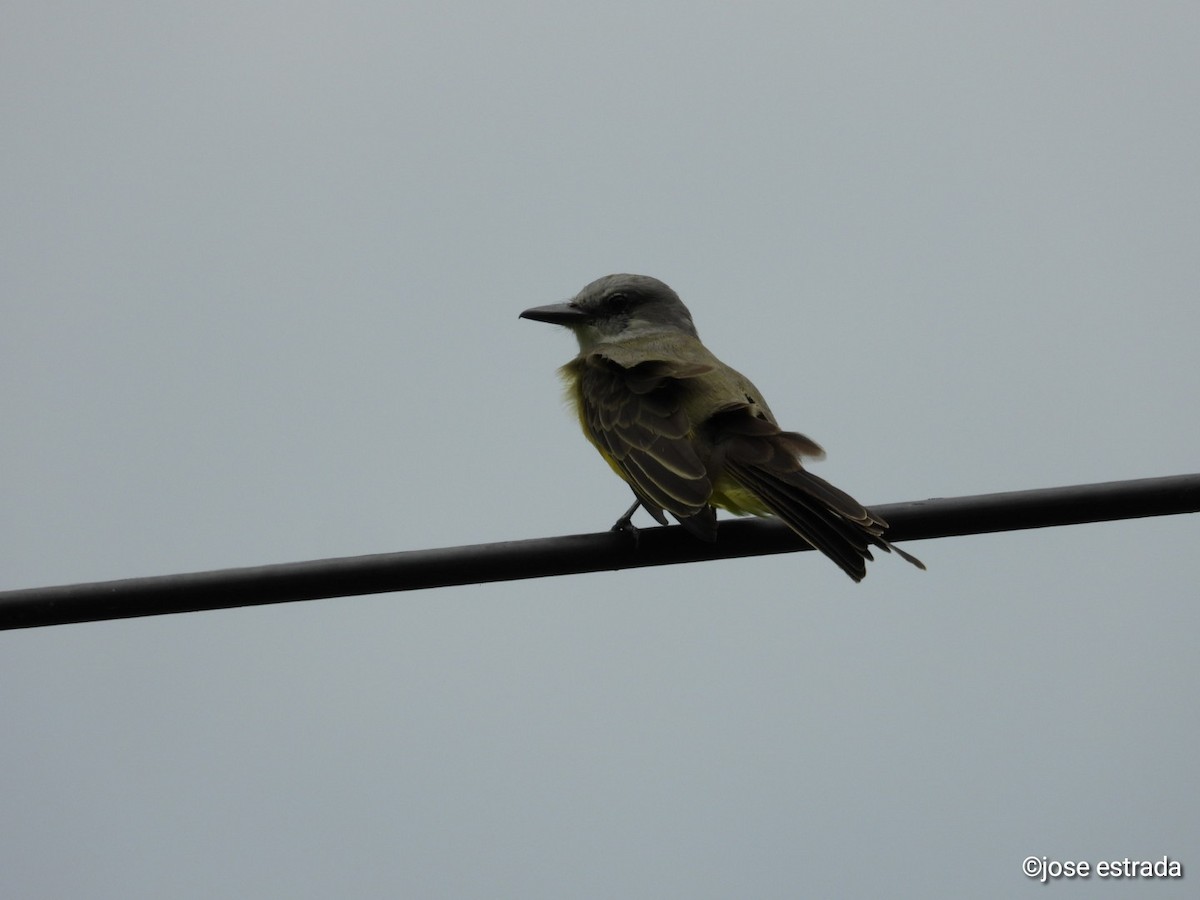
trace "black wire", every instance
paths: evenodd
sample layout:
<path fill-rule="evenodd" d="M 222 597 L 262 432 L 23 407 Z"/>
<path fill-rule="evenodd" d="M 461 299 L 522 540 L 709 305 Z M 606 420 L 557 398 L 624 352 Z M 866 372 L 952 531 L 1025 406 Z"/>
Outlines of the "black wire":
<path fill-rule="evenodd" d="M 608 532 L 394 553 L 0 592 L 0 630 L 460 585 L 809 550 L 782 522 L 765 519 L 722 520 L 717 543 L 701 542 L 678 526 L 643 529 L 636 544 L 627 534 Z M 1200 473 L 1147 479 L 908 502 L 872 507 L 890 523 L 887 538 L 894 542 L 1200 511 Z"/>

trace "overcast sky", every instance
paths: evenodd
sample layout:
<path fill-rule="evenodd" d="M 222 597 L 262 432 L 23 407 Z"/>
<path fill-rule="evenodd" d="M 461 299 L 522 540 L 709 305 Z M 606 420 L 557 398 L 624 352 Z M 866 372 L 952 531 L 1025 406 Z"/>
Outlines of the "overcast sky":
<path fill-rule="evenodd" d="M 806 432 L 829 451 L 816 471 L 869 504 L 1195 472 L 1200 441 L 1200 7 L 1191 2 L 815 3 L 53 3 L 10 0 L 0 41 L 0 298 L 0 590 L 605 530 L 628 505 L 629 494 L 577 432 L 553 372 L 575 352 L 569 333 L 516 317 L 614 270 L 657 275 L 683 295 L 708 346 L 757 382 L 785 427 Z M 1192 897 L 1200 870 L 1198 518 L 1176 517 L 913 543 L 928 572 L 883 557 L 859 586 L 815 553 L 0 633 L 0 895 L 15 898 L 619 898 L 1034 896 L 1021 860 L 1178 859 L 1184 881 L 1050 886 L 1115 896 Z"/>

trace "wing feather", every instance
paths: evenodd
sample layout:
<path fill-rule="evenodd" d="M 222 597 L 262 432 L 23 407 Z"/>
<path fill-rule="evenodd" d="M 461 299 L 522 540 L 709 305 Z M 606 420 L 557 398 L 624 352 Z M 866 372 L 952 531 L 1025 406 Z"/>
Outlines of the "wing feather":
<path fill-rule="evenodd" d="M 579 360 L 578 385 L 585 425 L 595 444 L 603 450 L 650 512 L 664 509 L 682 520 L 695 516 L 706 508 L 713 488 L 706 468 L 692 444 L 693 426 L 682 405 L 680 381 L 703 373 L 711 367 L 657 359 L 628 365 L 632 358 L 620 348 L 609 347 L 591 352 Z"/>

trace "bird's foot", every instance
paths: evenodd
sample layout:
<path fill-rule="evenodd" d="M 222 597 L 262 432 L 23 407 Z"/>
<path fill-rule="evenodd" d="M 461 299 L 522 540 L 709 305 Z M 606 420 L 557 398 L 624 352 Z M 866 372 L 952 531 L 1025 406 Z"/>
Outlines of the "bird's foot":
<path fill-rule="evenodd" d="M 610 530 L 628 535 L 632 542 L 635 549 L 638 547 L 640 538 L 640 531 L 631 521 L 633 515 L 641 505 L 640 501 L 633 504 L 619 520 L 614 524 Z"/>
<path fill-rule="evenodd" d="M 629 537 L 635 549 L 639 546 L 640 540 L 640 531 L 638 527 L 632 524 L 630 516 L 626 515 L 617 521 L 610 530 L 613 532 L 623 533 Z"/>

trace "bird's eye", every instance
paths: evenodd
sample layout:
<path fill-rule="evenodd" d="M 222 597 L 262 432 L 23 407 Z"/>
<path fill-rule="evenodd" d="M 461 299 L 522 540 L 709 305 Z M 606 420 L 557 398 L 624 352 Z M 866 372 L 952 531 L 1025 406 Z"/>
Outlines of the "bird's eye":
<path fill-rule="evenodd" d="M 617 292 L 610 295 L 608 299 L 608 305 L 613 311 L 618 312 L 626 310 L 630 305 L 630 299 L 628 295 L 622 292 Z"/>

